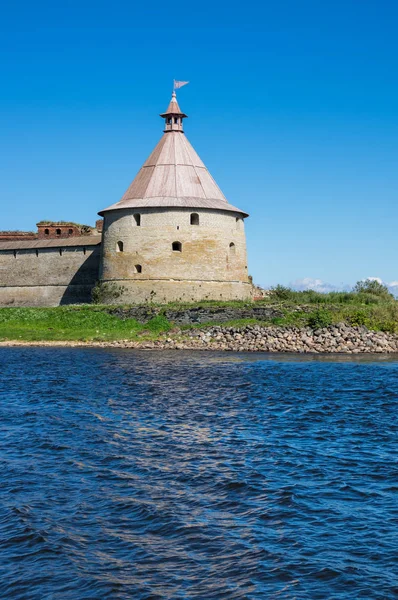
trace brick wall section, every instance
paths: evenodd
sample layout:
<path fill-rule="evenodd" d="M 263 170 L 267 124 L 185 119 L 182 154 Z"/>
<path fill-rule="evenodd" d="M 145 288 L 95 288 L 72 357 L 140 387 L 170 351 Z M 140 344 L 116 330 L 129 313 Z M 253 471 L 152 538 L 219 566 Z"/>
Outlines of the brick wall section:
<path fill-rule="evenodd" d="M 13 241 L 34 240 L 38 238 L 37 234 L 32 232 L 14 231 L 0 231 L 0 241 Z"/>
<path fill-rule="evenodd" d="M 82 235 L 81 231 L 79 227 L 73 224 L 69 225 L 45 224 L 44 225 L 38 224 L 38 239 L 64 239 L 72 237 L 79 237 Z"/>

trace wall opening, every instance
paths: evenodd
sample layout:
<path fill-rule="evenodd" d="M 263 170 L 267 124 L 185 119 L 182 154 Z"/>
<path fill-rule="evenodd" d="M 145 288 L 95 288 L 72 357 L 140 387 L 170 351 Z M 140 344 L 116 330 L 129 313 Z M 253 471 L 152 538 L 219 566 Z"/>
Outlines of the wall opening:
<path fill-rule="evenodd" d="M 13 254 L 14 258 L 18 257 L 17 256 L 17 251 L 15 250 L 14 249 Z"/>
<path fill-rule="evenodd" d="M 56 235 L 61 235 L 61 229 L 57 228 L 56 231 Z"/>
<path fill-rule="evenodd" d="M 234 243 L 232 241 L 229 245 L 229 248 L 230 254 L 235 254 L 236 252 L 236 247 Z"/>
<path fill-rule="evenodd" d="M 86 255 L 86 247 L 83 247 L 83 254 Z"/>
<path fill-rule="evenodd" d="M 37 248 L 35 252 L 36 253 L 36 257 L 40 256 L 39 255 L 39 251 Z"/>
<path fill-rule="evenodd" d="M 122 241 L 118 241 L 116 245 L 116 251 L 119 252 L 123 252 L 124 250 L 124 245 Z"/>
<path fill-rule="evenodd" d="M 46 235 L 49 235 L 50 232 L 49 229 L 46 228 L 44 231 L 45 236 Z"/>
<path fill-rule="evenodd" d="M 68 235 L 72 235 L 73 234 L 73 230 L 74 229 L 70 228 L 68 230 Z"/>
<path fill-rule="evenodd" d="M 136 266 L 135 264 L 134 271 L 136 273 L 142 273 L 142 266 L 138 264 Z"/>
<path fill-rule="evenodd" d="M 190 224 L 193 225 L 199 225 L 199 214 L 195 213 L 192 213 L 190 216 Z"/>
<path fill-rule="evenodd" d="M 134 221 L 135 219 L 136 226 L 140 226 L 141 224 L 141 215 L 138 213 L 137 213 L 133 215 L 134 217 Z"/>
<path fill-rule="evenodd" d="M 61 257 L 63 253 L 63 249 L 61 248 L 60 247 L 59 252 L 59 253 Z"/>
<path fill-rule="evenodd" d="M 172 250 L 175 252 L 182 252 L 182 246 L 181 242 L 176 241 L 172 243 Z"/>

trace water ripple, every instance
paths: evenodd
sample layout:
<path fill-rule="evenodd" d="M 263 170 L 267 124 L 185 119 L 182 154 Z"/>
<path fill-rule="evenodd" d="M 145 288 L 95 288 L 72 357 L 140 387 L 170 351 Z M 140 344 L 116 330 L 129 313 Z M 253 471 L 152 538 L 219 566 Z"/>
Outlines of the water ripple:
<path fill-rule="evenodd" d="M 310 357 L 178 352 L 137 352 L 132 350 L 0 348 L 0 598 L 20 600 L 171 599 L 234 600 L 281 599 L 387 599 L 397 597 L 397 428 L 398 361 L 381 357 Z"/>

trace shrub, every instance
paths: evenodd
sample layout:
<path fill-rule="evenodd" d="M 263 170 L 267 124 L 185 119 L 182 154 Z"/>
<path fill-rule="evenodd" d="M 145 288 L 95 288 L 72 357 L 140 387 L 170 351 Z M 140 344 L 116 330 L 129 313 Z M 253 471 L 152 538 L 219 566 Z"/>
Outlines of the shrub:
<path fill-rule="evenodd" d="M 332 324 L 333 320 L 332 313 L 328 310 L 321 308 L 315 311 L 308 316 L 308 325 L 313 329 L 320 329 L 328 326 Z"/>
<path fill-rule="evenodd" d="M 354 312 L 348 317 L 349 324 L 353 326 L 360 326 L 365 325 L 363 326 L 370 327 L 371 325 L 371 317 L 370 317 L 368 312 L 363 310 L 358 310 Z"/>
<path fill-rule="evenodd" d="M 164 331 L 168 331 L 171 329 L 171 325 L 164 315 L 157 315 L 151 319 L 145 324 L 146 328 L 152 332 L 157 333 Z"/>
<path fill-rule="evenodd" d="M 271 288 L 270 293 L 271 293 L 271 297 L 277 298 L 279 300 L 286 300 L 291 299 L 294 294 L 293 290 L 292 289 L 279 284 L 275 287 Z"/>
<path fill-rule="evenodd" d="M 386 321 L 382 323 L 381 322 L 380 329 L 381 331 L 391 333 L 396 333 L 397 331 L 397 323 L 393 321 Z"/>
<path fill-rule="evenodd" d="M 354 293 L 365 294 L 371 294 L 373 295 L 391 299 L 395 297 L 389 292 L 388 287 L 376 280 L 367 279 L 365 280 L 361 280 L 357 282 L 353 289 Z"/>

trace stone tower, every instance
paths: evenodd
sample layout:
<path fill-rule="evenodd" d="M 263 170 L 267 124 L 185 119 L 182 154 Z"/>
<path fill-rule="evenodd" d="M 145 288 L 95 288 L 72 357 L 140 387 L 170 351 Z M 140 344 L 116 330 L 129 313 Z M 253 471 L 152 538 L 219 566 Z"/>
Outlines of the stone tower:
<path fill-rule="evenodd" d="M 98 213 L 104 217 L 102 255 L 100 278 L 101 283 L 114 282 L 124 289 L 117 301 L 123 303 L 185 301 L 247 299 L 251 297 L 251 286 L 248 280 L 244 219 L 248 215 L 228 202 L 183 132 L 183 121 L 186 115 L 180 110 L 174 91 L 167 111 L 160 115 L 166 121 L 163 136 L 119 202 Z"/>

